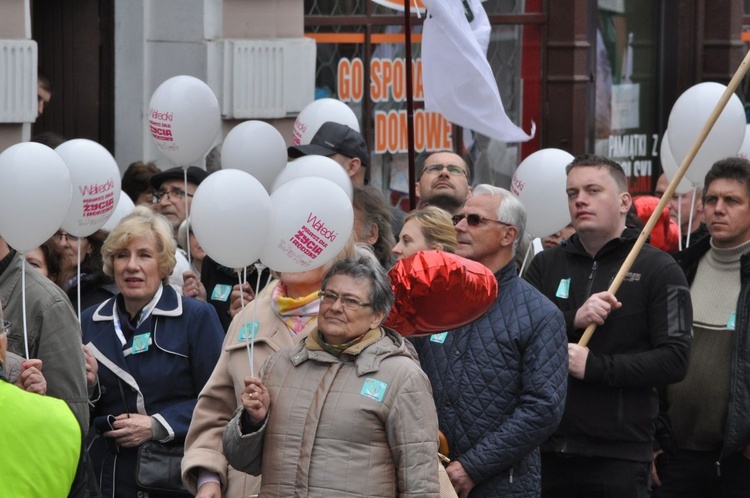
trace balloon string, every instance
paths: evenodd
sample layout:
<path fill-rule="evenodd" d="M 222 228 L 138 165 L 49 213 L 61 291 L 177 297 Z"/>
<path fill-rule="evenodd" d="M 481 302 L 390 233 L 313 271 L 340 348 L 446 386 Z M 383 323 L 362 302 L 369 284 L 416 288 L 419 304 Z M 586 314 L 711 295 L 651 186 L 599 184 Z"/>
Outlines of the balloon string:
<path fill-rule="evenodd" d="M 79 326 L 81 322 L 81 238 L 79 235 L 78 239 L 77 256 L 77 280 L 76 278 L 77 286 L 77 314 Z"/>
<path fill-rule="evenodd" d="M 692 193 L 691 208 L 689 217 L 688 232 L 686 238 L 685 248 L 689 247 L 690 245 L 691 232 L 692 230 L 693 216 L 695 209 L 696 202 L 697 186 L 693 188 Z"/>
<path fill-rule="evenodd" d="M 26 295 L 25 272 L 25 265 L 26 263 L 25 254 L 22 254 L 21 258 L 22 260 L 22 269 L 21 273 L 22 281 L 22 318 L 24 338 L 25 356 L 28 361 L 30 359 L 28 339 L 27 325 L 26 308 Z"/>
<path fill-rule="evenodd" d="M 240 331 L 240 335 L 244 334 L 244 338 L 246 342 L 246 349 L 248 356 L 249 363 L 251 376 L 254 376 L 254 365 L 250 341 L 247 336 L 247 331 L 246 327 L 247 325 L 245 313 L 245 305 L 242 286 L 243 286 L 242 273 L 238 268 L 237 272 L 239 284 L 240 297 L 241 303 L 242 325 Z M 254 336 L 251 338 L 254 343 Z"/>
<path fill-rule="evenodd" d="M 261 274 L 264 267 L 261 263 L 255 263 L 255 268 L 257 273 L 255 294 L 253 299 L 254 301 L 253 318 L 254 330 L 253 341 L 251 347 L 252 350 L 254 350 L 254 342 L 255 336 L 259 330 L 259 324 L 257 321 L 257 312 L 258 296 L 260 285 Z M 252 364 L 251 367 L 252 370 Z"/>
<path fill-rule="evenodd" d="M 187 257 L 189 265 L 189 269 L 192 270 L 192 265 L 190 245 L 190 222 L 188 200 L 188 186 L 187 167 L 183 167 L 184 177 L 184 193 L 185 214 L 186 232 L 187 236 L 186 245 Z"/>
<path fill-rule="evenodd" d="M 533 239 L 529 244 L 526 251 L 522 264 L 521 268 L 519 272 L 519 276 L 522 276 L 531 250 L 533 246 Z M 526 237 L 526 234 L 524 234 L 524 237 Z"/>
<path fill-rule="evenodd" d="M 677 219 L 679 239 L 678 240 L 678 249 L 680 252 L 683 248 L 682 243 L 682 235 L 683 237 L 682 228 L 682 217 L 681 202 L 677 202 Z"/>

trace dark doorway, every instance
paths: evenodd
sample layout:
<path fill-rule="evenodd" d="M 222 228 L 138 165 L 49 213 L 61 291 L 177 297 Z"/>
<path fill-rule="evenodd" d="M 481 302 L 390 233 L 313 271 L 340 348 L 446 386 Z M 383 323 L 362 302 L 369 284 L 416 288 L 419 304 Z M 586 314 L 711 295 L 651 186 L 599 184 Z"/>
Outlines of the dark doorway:
<path fill-rule="evenodd" d="M 45 132 L 52 132 L 62 135 L 65 139 L 84 138 L 96 141 L 112 152 L 114 151 L 114 0 L 32 0 L 32 38 L 38 43 L 39 69 L 50 77 L 54 90 L 51 102 L 34 124 L 33 135 Z"/>

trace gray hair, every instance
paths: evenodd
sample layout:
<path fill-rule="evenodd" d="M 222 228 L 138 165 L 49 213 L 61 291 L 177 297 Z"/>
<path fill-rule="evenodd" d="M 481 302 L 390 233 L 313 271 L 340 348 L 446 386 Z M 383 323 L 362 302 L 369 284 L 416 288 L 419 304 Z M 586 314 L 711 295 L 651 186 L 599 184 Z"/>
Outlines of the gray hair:
<path fill-rule="evenodd" d="M 519 245 L 525 234 L 525 230 L 527 214 L 525 208 L 519 199 L 508 190 L 488 184 L 480 184 L 475 187 L 473 191 L 473 196 L 489 195 L 499 197 L 502 201 L 497 213 L 497 219 L 502 222 L 516 227 L 518 231 L 512 248 L 514 256 Z"/>
<path fill-rule="evenodd" d="M 366 279 L 371 283 L 371 287 L 369 299 L 370 305 L 373 313 L 383 312 L 387 318 L 394 303 L 395 299 L 389 278 L 384 269 L 371 257 L 362 256 L 355 259 L 343 259 L 335 262 L 326 274 L 322 282 L 321 290 L 326 290 L 328 280 L 336 275 L 347 275 L 354 279 Z"/>

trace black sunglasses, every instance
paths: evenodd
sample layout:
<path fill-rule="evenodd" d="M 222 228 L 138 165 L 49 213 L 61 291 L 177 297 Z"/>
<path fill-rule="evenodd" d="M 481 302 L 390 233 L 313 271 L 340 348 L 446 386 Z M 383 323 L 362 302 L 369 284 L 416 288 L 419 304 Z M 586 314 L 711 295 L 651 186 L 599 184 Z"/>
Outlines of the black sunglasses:
<path fill-rule="evenodd" d="M 478 214 L 459 214 L 452 217 L 452 221 L 454 226 L 458 224 L 461 220 L 466 219 L 467 223 L 470 227 L 474 227 L 478 226 L 487 222 L 493 222 L 508 226 L 513 226 L 509 224 L 502 221 L 488 218 L 486 218 Z"/>

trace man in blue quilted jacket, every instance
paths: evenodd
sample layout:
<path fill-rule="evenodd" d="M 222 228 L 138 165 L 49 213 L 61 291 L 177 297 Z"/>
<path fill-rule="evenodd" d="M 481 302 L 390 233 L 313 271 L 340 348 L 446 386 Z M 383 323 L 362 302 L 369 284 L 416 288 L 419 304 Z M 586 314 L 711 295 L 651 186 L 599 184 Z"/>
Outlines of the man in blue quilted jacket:
<path fill-rule="evenodd" d="M 583 496 L 594 498 L 648 498 L 650 467 L 653 454 L 654 428 L 658 413 L 657 388 L 680 380 L 686 375 L 691 343 L 692 308 L 687 280 L 671 256 L 652 246 L 644 245 L 615 295 L 607 290 L 639 236 L 639 231 L 625 227 L 626 215 L 632 203 L 625 175 L 619 164 L 605 157 L 584 155 L 575 158 L 567 168 L 566 188 L 571 219 L 576 232 L 565 245 L 543 251 L 534 258 L 525 277 L 563 311 L 567 327 L 569 362 L 568 393 L 564 416 L 558 430 L 542 447 L 543 493 L 544 498 L 570 498 Z M 596 323 L 597 329 L 586 347 L 577 344 L 586 328 Z"/>
<path fill-rule="evenodd" d="M 468 325 L 449 331 L 413 340 L 422 365 L 431 382 L 441 430 L 448 440 L 450 461 L 446 470 L 459 497 L 539 497 L 541 490 L 539 446 L 553 433 L 561 418 L 565 402 L 567 367 L 565 324 L 561 313 L 548 299 L 518 276 L 513 258 L 519 239 L 523 236 L 526 217 L 524 206 L 508 191 L 488 185 L 479 185 L 454 218 L 458 242 L 457 254 L 485 265 L 495 273 L 499 288 L 498 298 L 487 313 Z"/>

